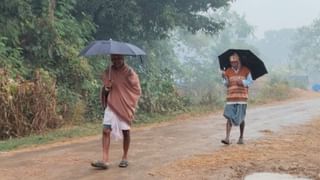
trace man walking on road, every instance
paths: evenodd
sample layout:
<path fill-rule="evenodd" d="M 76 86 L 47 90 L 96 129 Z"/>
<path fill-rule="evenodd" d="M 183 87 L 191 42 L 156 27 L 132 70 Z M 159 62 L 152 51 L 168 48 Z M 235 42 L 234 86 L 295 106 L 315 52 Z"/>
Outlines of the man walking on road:
<path fill-rule="evenodd" d="M 226 127 L 226 135 L 225 139 L 221 140 L 222 143 L 229 145 L 230 143 L 230 134 L 232 126 L 240 126 L 240 135 L 238 140 L 238 144 L 243 144 L 244 142 L 243 137 L 245 125 L 245 118 L 247 105 L 248 93 L 248 87 L 253 83 L 252 77 L 250 71 L 247 67 L 241 65 L 241 62 L 238 53 L 233 53 L 229 58 L 231 66 L 227 70 L 222 72 L 223 82 L 227 89 L 227 100 L 224 111 L 224 116 L 227 120 Z"/>
<path fill-rule="evenodd" d="M 128 166 L 128 153 L 130 142 L 130 128 L 134 115 L 138 100 L 141 94 L 140 82 L 138 76 L 131 67 L 124 63 L 124 56 L 120 55 L 112 54 L 111 56 L 112 66 L 106 69 L 103 75 L 103 79 L 104 89 L 107 93 L 107 99 L 103 92 L 101 96 L 102 104 L 105 109 L 103 123 L 103 133 L 102 137 L 103 161 L 96 161 L 91 163 L 92 166 L 104 169 L 107 169 L 109 165 L 109 158 L 110 138 L 111 136 L 117 139 L 123 139 L 123 154 L 122 159 L 120 162 L 119 167 L 124 168 Z"/>

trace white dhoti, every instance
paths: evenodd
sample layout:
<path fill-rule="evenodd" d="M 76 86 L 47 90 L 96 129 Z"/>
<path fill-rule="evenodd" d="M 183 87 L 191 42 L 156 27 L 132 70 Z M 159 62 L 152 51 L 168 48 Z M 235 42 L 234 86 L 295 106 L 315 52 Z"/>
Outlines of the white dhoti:
<path fill-rule="evenodd" d="M 103 123 L 104 127 L 106 125 L 111 127 L 111 136 L 116 140 L 123 139 L 123 135 L 122 130 L 130 130 L 130 126 L 123 120 L 118 116 L 107 106 L 106 110 L 105 108 Z"/>

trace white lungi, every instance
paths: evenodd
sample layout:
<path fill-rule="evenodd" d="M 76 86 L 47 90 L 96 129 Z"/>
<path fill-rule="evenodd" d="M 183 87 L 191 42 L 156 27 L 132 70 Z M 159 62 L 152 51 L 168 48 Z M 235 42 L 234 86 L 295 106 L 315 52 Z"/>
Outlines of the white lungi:
<path fill-rule="evenodd" d="M 116 140 L 123 139 L 123 135 L 122 130 L 130 130 L 130 126 L 123 120 L 118 116 L 107 106 L 107 107 L 105 110 L 103 122 L 103 125 L 110 125 L 111 127 L 111 136 Z"/>

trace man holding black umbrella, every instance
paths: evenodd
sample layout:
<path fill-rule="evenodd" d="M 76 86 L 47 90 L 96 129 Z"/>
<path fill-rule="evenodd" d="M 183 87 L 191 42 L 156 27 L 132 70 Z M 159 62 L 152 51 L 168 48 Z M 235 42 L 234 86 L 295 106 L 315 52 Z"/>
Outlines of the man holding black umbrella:
<path fill-rule="evenodd" d="M 251 85 L 253 81 L 250 70 L 246 66 L 242 66 L 239 55 L 235 52 L 229 56 L 229 59 L 231 66 L 226 69 L 222 74 L 224 84 L 227 88 L 227 100 L 223 115 L 227 119 L 226 128 L 226 135 L 225 139 L 221 140 L 222 143 L 229 145 L 230 143 L 230 134 L 232 126 L 240 126 L 240 135 L 238 140 L 238 144 L 243 144 L 244 142 L 243 137 L 245 125 L 245 118 L 247 105 L 248 93 L 248 89 L 250 85 Z"/>

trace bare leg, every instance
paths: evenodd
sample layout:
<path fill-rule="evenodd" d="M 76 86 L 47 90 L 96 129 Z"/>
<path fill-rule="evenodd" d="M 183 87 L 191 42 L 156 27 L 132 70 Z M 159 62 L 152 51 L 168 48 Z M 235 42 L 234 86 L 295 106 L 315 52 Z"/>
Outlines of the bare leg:
<path fill-rule="evenodd" d="M 228 120 L 226 126 L 226 140 L 228 140 L 229 142 L 231 130 L 232 129 L 232 125 L 230 120 Z"/>
<path fill-rule="evenodd" d="M 245 127 L 245 122 L 243 119 L 243 121 L 240 125 L 240 137 L 238 138 L 243 138 L 244 131 Z"/>
<path fill-rule="evenodd" d="M 124 137 L 123 142 L 123 153 L 122 160 L 127 160 L 128 158 L 128 152 L 130 144 L 130 130 L 125 130 L 121 131 L 123 132 L 123 139 Z"/>
<path fill-rule="evenodd" d="M 243 121 L 240 125 L 240 138 L 239 136 L 238 144 L 244 144 L 243 137 L 245 126 L 245 121 Z"/>
<path fill-rule="evenodd" d="M 227 120 L 226 127 L 226 138 L 224 140 L 220 141 L 225 144 L 230 144 L 230 135 L 232 127 L 231 121 L 229 120 Z"/>
<path fill-rule="evenodd" d="M 109 156 L 110 140 L 110 136 L 111 130 L 107 128 L 104 128 L 103 131 L 102 143 L 103 153 L 103 161 L 105 162 L 109 162 Z"/>

